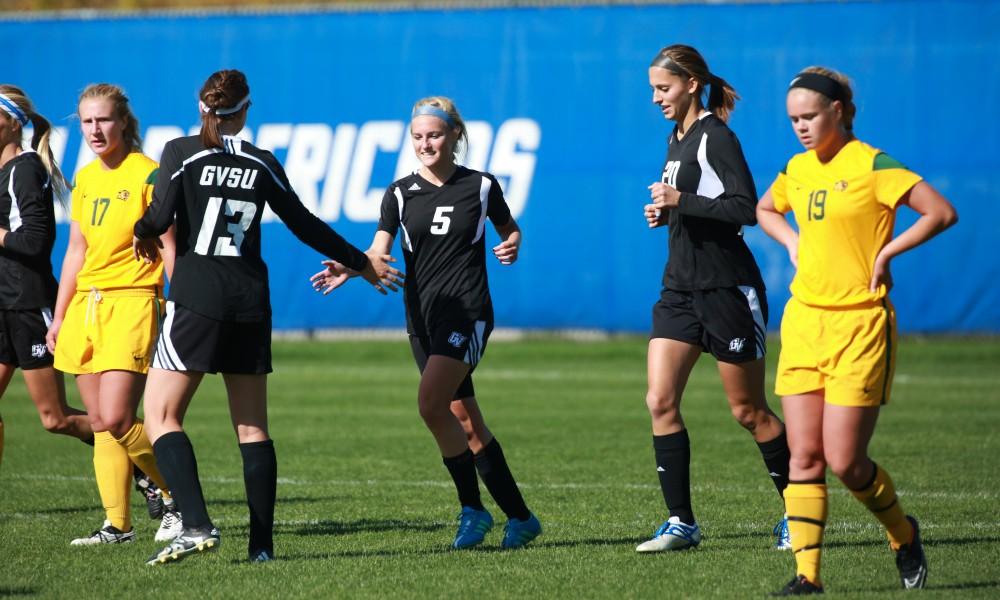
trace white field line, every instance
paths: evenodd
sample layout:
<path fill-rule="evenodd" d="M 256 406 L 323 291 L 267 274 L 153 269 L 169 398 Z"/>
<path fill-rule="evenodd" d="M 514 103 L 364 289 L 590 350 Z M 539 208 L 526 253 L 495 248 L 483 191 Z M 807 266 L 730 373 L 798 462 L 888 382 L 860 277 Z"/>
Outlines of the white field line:
<path fill-rule="evenodd" d="M 335 479 L 316 480 L 293 478 L 278 478 L 278 484 L 284 486 L 300 486 L 326 488 L 333 487 L 376 487 L 380 486 L 395 487 L 451 488 L 453 483 L 446 480 Z M 518 483 L 519 487 L 528 489 L 551 490 L 598 490 L 609 489 L 632 490 L 659 490 L 659 484 L 648 483 L 561 482 L 563 483 Z M 945 490 L 900 490 L 897 495 L 906 498 L 920 498 L 954 500 L 1000 500 L 1000 491 L 988 490 L 968 492 Z M 741 494 L 753 491 L 759 491 L 757 487 L 749 486 L 710 484 L 692 484 L 692 491 L 698 493 L 736 493 Z M 93 481 L 93 476 L 71 476 L 52 474 L 26 474 L 24 475 L 2 475 L 3 479 L 14 480 L 68 481 Z M 243 485 L 243 478 L 214 476 L 201 478 L 202 483 Z M 829 493 L 836 495 L 846 495 L 848 490 L 834 486 Z M 760 486 L 759 490 L 771 490 L 770 486 Z"/>

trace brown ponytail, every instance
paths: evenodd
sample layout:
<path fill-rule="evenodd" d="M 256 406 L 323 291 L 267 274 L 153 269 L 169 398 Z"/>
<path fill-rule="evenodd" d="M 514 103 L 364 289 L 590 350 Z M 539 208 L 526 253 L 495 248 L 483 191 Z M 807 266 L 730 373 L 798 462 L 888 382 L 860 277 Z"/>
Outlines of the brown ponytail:
<path fill-rule="evenodd" d="M 234 119 L 240 115 L 242 110 L 220 115 L 217 111 L 235 108 L 244 99 L 248 97 L 250 92 L 246 77 L 240 70 L 219 70 L 208 77 L 199 93 L 202 126 L 200 133 L 200 138 L 205 148 L 223 148 L 223 143 L 219 127 L 223 121 Z"/>
<path fill-rule="evenodd" d="M 723 121 L 727 121 L 735 106 L 736 101 L 740 98 L 734 88 L 722 78 L 711 73 L 705 60 L 699 52 L 693 47 L 681 44 L 676 44 L 661 49 L 651 62 L 651 66 L 665 69 L 677 75 L 695 79 L 700 85 L 697 95 L 699 99 L 703 92 L 708 88 L 707 108 Z"/>

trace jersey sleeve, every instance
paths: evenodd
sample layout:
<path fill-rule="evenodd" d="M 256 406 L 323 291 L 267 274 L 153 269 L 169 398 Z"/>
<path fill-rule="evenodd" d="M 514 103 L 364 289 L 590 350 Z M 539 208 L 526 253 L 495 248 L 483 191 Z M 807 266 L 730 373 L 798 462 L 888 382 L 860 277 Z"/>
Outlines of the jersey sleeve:
<path fill-rule="evenodd" d="M 712 219 L 742 225 L 756 225 L 755 210 L 757 199 L 754 183 L 738 141 L 732 131 L 724 127 L 717 127 L 708 132 L 707 136 L 705 154 L 708 164 L 717 176 L 717 185 L 721 182 L 721 192 L 712 197 L 682 191 L 678 207 L 680 214 Z M 706 181 L 706 175 L 703 170 L 702 179 Z"/>
<path fill-rule="evenodd" d="M 400 224 L 400 215 L 398 199 L 395 194 L 397 187 L 395 183 L 386 188 L 381 204 L 380 217 L 377 230 L 389 233 L 394 239 L 397 234 Z"/>
<path fill-rule="evenodd" d="M 498 182 L 494 177 L 490 176 L 491 186 L 489 192 L 487 204 L 487 215 L 491 221 L 495 226 L 502 227 L 509 224 L 512 216 L 508 205 L 504 197 L 502 189 Z"/>
<path fill-rule="evenodd" d="M 902 197 L 917 183 L 923 178 L 909 170 L 902 164 L 885 153 L 880 153 L 875 156 L 873 163 L 873 170 L 876 200 L 880 203 L 890 208 L 894 208 Z"/>
<path fill-rule="evenodd" d="M 10 175 L 10 184 L 20 212 L 21 224 L 16 231 L 9 231 L 4 240 L 4 247 L 14 253 L 33 258 L 40 257 L 47 253 L 52 243 L 51 232 L 53 224 L 46 223 L 51 219 L 51 207 L 46 207 L 44 190 L 50 183 L 48 173 L 39 165 L 28 162 L 15 166 Z"/>
<path fill-rule="evenodd" d="M 348 242 L 324 222 L 306 209 L 292 188 L 282 167 L 273 156 L 269 156 L 268 164 L 284 188 L 278 190 L 267 202 L 274 212 L 297 238 L 318 252 L 345 265 L 355 271 L 362 271 L 368 264 L 368 257 L 360 250 Z"/>
<path fill-rule="evenodd" d="M 145 180 L 142 187 L 142 200 L 144 208 L 148 208 L 152 202 L 153 194 L 158 177 L 159 171 L 159 167 L 157 166 L 152 169 Z"/>
<path fill-rule="evenodd" d="M 777 176 L 771 186 L 770 191 L 774 204 L 776 210 L 780 213 L 786 213 L 791 210 L 791 206 L 788 200 L 787 193 L 787 165 Z"/>
<path fill-rule="evenodd" d="M 162 235 L 174 221 L 177 205 L 183 193 L 181 170 L 181 163 L 175 144 L 168 142 L 163 151 L 159 168 L 150 173 L 143 187 L 143 200 L 147 202 L 146 193 L 152 185 L 152 197 L 144 214 L 134 225 L 134 235 L 141 239 L 153 238 Z"/>

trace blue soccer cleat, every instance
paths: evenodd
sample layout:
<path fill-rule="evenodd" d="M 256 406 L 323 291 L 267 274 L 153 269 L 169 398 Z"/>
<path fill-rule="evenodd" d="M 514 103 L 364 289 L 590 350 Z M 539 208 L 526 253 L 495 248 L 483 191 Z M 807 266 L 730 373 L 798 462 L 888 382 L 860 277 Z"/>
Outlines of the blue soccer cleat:
<path fill-rule="evenodd" d="M 502 549 L 514 549 L 521 548 L 539 536 L 542 532 L 542 528 L 540 522 L 534 514 L 531 514 L 527 520 L 522 520 L 514 518 L 509 519 L 505 526 L 503 539 L 501 545 Z"/>
<path fill-rule="evenodd" d="M 493 519 L 489 512 L 464 506 L 458 517 L 459 525 L 452 547 L 456 549 L 464 549 L 473 547 L 483 542 L 486 534 L 493 526 Z"/>
<path fill-rule="evenodd" d="M 773 547 L 778 550 L 791 550 L 792 548 L 787 516 L 786 516 L 774 526 L 772 533 L 776 539 L 775 543 Z"/>
<path fill-rule="evenodd" d="M 697 523 L 690 525 L 683 523 L 677 516 L 672 516 L 658 528 L 651 539 L 639 545 L 635 550 L 641 553 L 680 550 L 696 547 L 701 541 L 702 537 L 700 529 Z"/>

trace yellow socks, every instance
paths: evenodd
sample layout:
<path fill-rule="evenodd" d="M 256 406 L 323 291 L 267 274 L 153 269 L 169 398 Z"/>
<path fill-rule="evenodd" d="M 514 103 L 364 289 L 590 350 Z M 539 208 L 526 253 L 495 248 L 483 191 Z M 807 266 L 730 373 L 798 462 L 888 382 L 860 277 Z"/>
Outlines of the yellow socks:
<path fill-rule="evenodd" d="M 164 480 L 158 469 L 152 447 L 144 431 L 143 421 L 138 418 L 128 432 L 117 441 L 125 450 L 133 463 L 149 476 L 161 491 L 165 499 L 170 499 Z"/>
<path fill-rule="evenodd" d="M 852 494 L 867 507 L 880 522 L 885 526 L 892 550 L 898 550 L 900 546 L 911 542 L 913 537 L 913 529 L 899 503 L 892 480 L 887 472 L 874 463 L 875 471 L 870 484 L 861 489 L 851 490 Z"/>
<path fill-rule="evenodd" d="M 790 535 L 796 563 L 796 574 L 805 576 L 814 585 L 821 586 L 820 573 L 820 564 L 823 535 L 827 517 L 827 488 L 825 483 L 802 483 L 790 482 L 784 491 L 784 495 Z"/>
<path fill-rule="evenodd" d="M 132 464 L 126 451 L 108 431 L 94 433 L 94 456 L 93 460 L 98 488 L 106 514 L 107 520 L 115 527 L 122 531 L 127 531 L 131 529 L 129 498 Z"/>

